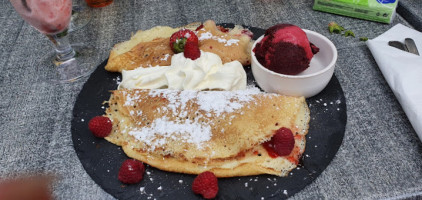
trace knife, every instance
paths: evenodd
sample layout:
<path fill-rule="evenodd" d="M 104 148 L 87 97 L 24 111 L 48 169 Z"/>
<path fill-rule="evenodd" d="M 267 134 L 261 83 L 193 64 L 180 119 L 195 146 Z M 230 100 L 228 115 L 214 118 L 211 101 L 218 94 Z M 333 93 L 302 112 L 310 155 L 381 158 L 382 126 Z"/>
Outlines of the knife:
<path fill-rule="evenodd" d="M 407 48 L 409 52 L 414 54 L 419 55 L 419 53 L 415 43 L 413 39 L 409 38 L 406 38 L 405 41 L 405 45 Z"/>

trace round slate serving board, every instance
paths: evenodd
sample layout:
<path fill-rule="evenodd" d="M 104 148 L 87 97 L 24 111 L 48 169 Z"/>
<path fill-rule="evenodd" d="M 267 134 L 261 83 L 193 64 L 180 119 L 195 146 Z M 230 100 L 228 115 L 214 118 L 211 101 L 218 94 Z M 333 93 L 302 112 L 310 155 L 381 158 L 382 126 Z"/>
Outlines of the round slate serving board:
<path fill-rule="evenodd" d="M 132 185 L 124 185 L 117 179 L 118 171 L 122 162 L 128 158 L 121 148 L 102 139 L 94 137 L 88 129 L 88 121 L 95 116 L 104 114 L 106 106 L 102 103 L 110 98 L 110 90 L 115 90 L 121 79 L 120 73 L 111 73 L 104 70 L 107 60 L 98 66 L 84 86 L 77 99 L 74 107 L 71 131 L 75 150 L 84 168 L 94 181 L 110 194 L 119 199 L 202 199 L 191 191 L 191 185 L 195 176 L 183 174 L 166 172 L 147 166 L 144 178 L 140 183 Z M 343 140 L 344 133 L 347 119 L 345 98 L 341 86 L 334 75 L 328 85 L 321 93 L 307 100 L 311 115 L 310 126 L 307 138 L 306 149 L 297 168 L 291 171 L 288 177 L 280 177 L 269 175 L 227 178 L 219 178 L 219 190 L 217 199 L 275 199 L 285 199 L 295 194 L 311 183 L 326 168 L 337 152 Z M 254 34 L 254 40 L 264 34 L 265 30 L 247 26 Z M 248 77 L 248 84 L 255 84 L 250 67 L 245 67 Z M 221 24 L 226 27 L 233 27 L 233 24 Z"/>

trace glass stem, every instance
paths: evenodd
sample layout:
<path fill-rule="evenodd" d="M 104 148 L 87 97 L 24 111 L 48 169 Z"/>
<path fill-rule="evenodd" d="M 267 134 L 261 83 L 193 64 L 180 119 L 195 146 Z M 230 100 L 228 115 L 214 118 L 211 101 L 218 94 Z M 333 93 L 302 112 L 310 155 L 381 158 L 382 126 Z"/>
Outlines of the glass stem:
<path fill-rule="evenodd" d="M 75 52 L 71 46 L 68 39 L 68 31 L 67 29 L 62 32 L 54 35 L 47 35 L 47 36 L 53 44 L 55 48 L 56 54 L 55 64 L 58 65 L 71 59 L 75 57 L 76 53 Z"/>

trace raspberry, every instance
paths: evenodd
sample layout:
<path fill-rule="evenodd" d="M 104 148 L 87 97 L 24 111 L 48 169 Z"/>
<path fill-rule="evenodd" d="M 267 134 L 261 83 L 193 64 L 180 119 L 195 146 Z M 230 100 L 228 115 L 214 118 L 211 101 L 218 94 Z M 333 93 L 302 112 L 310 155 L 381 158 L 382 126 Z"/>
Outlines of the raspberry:
<path fill-rule="evenodd" d="M 211 199 L 215 198 L 218 192 L 218 182 L 217 178 L 213 173 L 209 171 L 205 171 L 197 176 L 194 180 L 192 185 L 192 189 L 195 194 L 200 194 L 206 199 Z"/>
<path fill-rule="evenodd" d="M 137 183 L 141 181 L 143 179 L 144 171 L 145 173 L 145 168 L 142 162 L 132 159 L 126 159 L 122 164 L 119 170 L 118 177 L 118 178 L 122 183 L 131 184 Z"/>
<path fill-rule="evenodd" d="M 293 134 L 290 129 L 283 127 L 279 129 L 278 129 L 272 139 L 272 143 L 274 150 L 278 156 L 286 156 L 290 154 L 294 147 L 295 142 Z"/>
<path fill-rule="evenodd" d="M 180 53 L 184 51 L 185 44 L 188 42 L 192 42 L 198 45 L 199 41 L 198 42 L 198 38 L 194 32 L 190 30 L 186 29 L 182 29 L 172 34 L 170 38 L 170 46 L 174 53 Z"/>
<path fill-rule="evenodd" d="M 184 51 L 184 56 L 187 58 L 191 58 L 189 59 L 195 60 L 200 57 L 200 53 L 201 55 L 198 45 L 192 42 L 188 42 L 185 44 Z"/>
<path fill-rule="evenodd" d="M 89 121 L 88 126 L 89 130 L 93 133 L 94 136 L 101 138 L 103 138 L 109 135 L 112 129 L 112 124 L 111 120 L 107 117 L 101 116 L 96 116 Z"/>

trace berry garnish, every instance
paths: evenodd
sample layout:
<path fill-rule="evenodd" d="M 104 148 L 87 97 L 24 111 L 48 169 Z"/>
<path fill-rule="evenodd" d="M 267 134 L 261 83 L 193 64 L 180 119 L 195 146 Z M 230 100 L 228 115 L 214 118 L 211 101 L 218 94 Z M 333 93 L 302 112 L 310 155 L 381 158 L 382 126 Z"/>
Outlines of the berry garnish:
<path fill-rule="evenodd" d="M 189 59 L 195 60 L 200 57 L 200 51 L 198 45 L 193 42 L 188 42 L 185 44 L 184 51 L 184 56 L 187 58 L 191 58 Z"/>
<path fill-rule="evenodd" d="M 109 135 L 112 129 L 112 124 L 111 120 L 107 117 L 101 116 L 96 116 L 89 121 L 88 126 L 89 130 L 93 133 L 94 136 L 101 138 L 103 138 Z"/>
<path fill-rule="evenodd" d="M 198 31 L 204 27 L 204 25 L 202 23 L 201 25 L 197 27 L 195 31 Z"/>
<path fill-rule="evenodd" d="M 220 31 L 225 33 L 229 32 L 229 29 L 225 28 L 222 26 L 217 26 L 217 27 Z"/>
<path fill-rule="evenodd" d="M 272 139 L 272 143 L 275 153 L 276 153 L 280 156 L 286 156 L 290 154 L 294 147 L 295 142 L 293 134 L 291 130 L 287 128 L 283 127 L 279 129 L 278 129 Z"/>
<path fill-rule="evenodd" d="M 186 29 L 182 29 L 178 31 L 172 34 L 172 35 L 170 38 L 170 46 L 174 53 L 180 53 L 184 51 L 185 44 L 188 42 L 192 42 L 198 45 L 198 38 L 194 32 L 190 30 Z"/>
<path fill-rule="evenodd" d="M 140 182 L 143 178 L 143 177 L 145 170 L 144 164 L 142 162 L 132 159 L 126 159 L 122 164 L 119 170 L 118 177 L 119 180 L 123 183 L 128 184 L 132 184 Z"/>
<path fill-rule="evenodd" d="M 215 198 L 218 192 L 218 181 L 216 176 L 212 172 L 208 171 L 204 172 L 203 172 L 197 176 L 194 180 L 192 185 L 192 189 L 195 194 L 199 194 L 203 196 L 203 198 L 207 199 L 211 199 Z"/>
<path fill-rule="evenodd" d="M 335 22 L 330 22 L 328 25 L 329 32 L 331 33 L 335 33 L 339 34 L 343 31 L 346 30 L 341 26 L 339 25 Z"/>
<path fill-rule="evenodd" d="M 241 34 L 246 35 L 252 39 L 253 39 L 253 32 L 247 29 L 245 29 L 241 31 Z"/>

